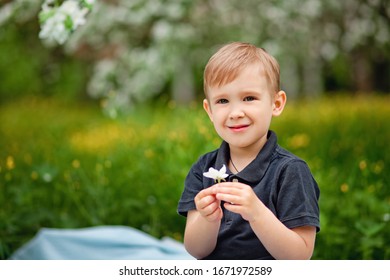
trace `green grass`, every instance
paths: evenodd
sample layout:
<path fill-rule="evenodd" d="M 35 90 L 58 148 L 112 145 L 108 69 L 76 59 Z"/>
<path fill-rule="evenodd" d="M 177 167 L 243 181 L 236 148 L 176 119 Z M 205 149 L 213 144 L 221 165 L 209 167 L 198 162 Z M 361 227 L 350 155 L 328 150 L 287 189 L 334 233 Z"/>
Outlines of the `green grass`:
<path fill-rule="evenodd" d="M 99 109 L 90 104 L 63 102 L 57 99 L 25 98 L 0 105 L 0 258 L 8 258 L 11 253 L 31 238 L 41 227 L 74 228 L 101 225 L 125 225 L 138 228 L 156 237 L 167 236 L 182 240 L 185 219 L 177 215 L 176 208 L 183 186 L 184 179 L 190 167 L 200 155 L 218 147 L 220 142 L 200 104 L 182 108 L 170 104 L 166 106 L 141 106 L 128 116 L 118 120 L 111 120 L 104 117 Z M 297 103 L 289 103 L 282 116 L 274 120 L 271 128 L 277 132 L 280 144 L 307 161 L 320 187 L 321 231 L 318 235 L 314 259 L 390 259 L 390 198 L 388 165 L 390 161 L 389 97 L 372 96 L 367 98 L 355 97 L 336 97 Z"/>

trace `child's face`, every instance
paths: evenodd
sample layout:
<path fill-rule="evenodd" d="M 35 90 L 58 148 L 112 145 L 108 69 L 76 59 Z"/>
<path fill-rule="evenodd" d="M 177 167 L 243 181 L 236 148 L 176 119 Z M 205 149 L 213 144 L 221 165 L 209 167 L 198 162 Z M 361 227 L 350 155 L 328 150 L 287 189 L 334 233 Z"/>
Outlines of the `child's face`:
<path fill-rule="evenodd" d="M 220 87 L 208 88 L 208 99 L 204 101 L 204 107 L 214 125 L 216 132 L 230 145 L 231 151 L 233 148 L 244 149 L 253 149 L 258 152 L 267 140 L 267 135 L 272 117 L 280 114 L 283 109 L 286 100 L 285 93 L 281 91 L 272 98 L 266 77 L 262 67 L 257 64 L 247 66 L 243 69 L 236 79 L 229 83 Z"/>

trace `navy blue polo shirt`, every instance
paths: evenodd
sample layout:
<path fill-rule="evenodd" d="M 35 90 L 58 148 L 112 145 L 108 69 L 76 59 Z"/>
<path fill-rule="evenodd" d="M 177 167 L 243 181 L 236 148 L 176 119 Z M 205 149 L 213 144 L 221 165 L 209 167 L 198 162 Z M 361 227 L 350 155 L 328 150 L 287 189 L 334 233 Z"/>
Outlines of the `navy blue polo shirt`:
<path fill-rule="evenodd" d="M 252 187 L 256 194 L 262 201 L 286 227 L 291 228 L 310 225 L 315 226 L 319 232 L 319 209 L 318 202 L 320 190 L 306 163 L 301 159 L 277 145 L 277 136 L 273 131 L 269 131 L 267 141 L 257 157 L 247 167 L 237 174 L 233 174 L 228 170 L 228 175 L 227 181 L 237 180 Z M 254 233 L 249 223 L 238 214 L 225 210 L 222 205 L 223 214 L 216 247 L 212 253 L 203 259 L 273 259 Z M 230 158 L 229 144 L 223 141 L 219 149 L 203 155 L 191 168 L 185 180 L 185 187 L 178 205 L 178 211 L 180 215 L 186 216 L 188 211 L 196 209 L 194 198 L 198 192 L 215 184 L 213 179 L 204 177 L 203 173 L 208 171 L 212 167 L 219 170 L 223 164 L 228 165 Z"/>

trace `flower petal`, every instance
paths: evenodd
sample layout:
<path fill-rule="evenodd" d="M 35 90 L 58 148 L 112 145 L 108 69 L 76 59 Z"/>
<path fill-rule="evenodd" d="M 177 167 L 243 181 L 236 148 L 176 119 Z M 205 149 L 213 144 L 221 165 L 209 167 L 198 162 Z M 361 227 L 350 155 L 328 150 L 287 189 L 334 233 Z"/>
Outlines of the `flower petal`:
<path fill-rule="evenodd" d="M 221 174 L 222 175 L 220 175 L 222 179 L 223 177 L 223 179 L 229 176 L 228 174 Z"/>
<path fill-rule="evenodd" d="M 220 170 L 213 169 L 215 168 L 210 167 L 208 172 L 204 172 L 203 175 L 204 176 L 208 178 L 210 178 L 214 179 L 214 180 L 219 182 L 229 176 L 226 173 L 226 167 L 224 164 Z"/>
<path fill-rule="evenodd" d="M 218 175 L 218 171 L 215 169 L 211 167 L 210 167 L 208 172 L 203 173 L 203 177 L 204 176 L 208 178 L 216 179 L 217 175 Z"/>
<path fill-rule="evenodd" d="M 225 175 L 226 171 L 226 167 L 224 164 L 221 169 L 220 168 L 219 172 L 221 175 Z"/>

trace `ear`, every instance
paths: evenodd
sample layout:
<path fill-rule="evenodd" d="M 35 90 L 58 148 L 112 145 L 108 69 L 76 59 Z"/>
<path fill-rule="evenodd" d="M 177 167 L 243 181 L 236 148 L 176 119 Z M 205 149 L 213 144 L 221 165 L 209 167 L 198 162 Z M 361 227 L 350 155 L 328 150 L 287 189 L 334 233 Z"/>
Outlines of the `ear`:
<path fill-rule="evenodd" d="M 204 99 L 203 102 L 203 107 L 204 109 L 207 113 L 212 123 L 213 121 L 213 116 L 210 105 L 207 99 Z"/>
<path fill-rule="evenodd" d="M 287 97 L 285 92 L 283 91 L 279 91 L 279 92 L 275 94 L 275 97 L 273 103 L 273 110 L 272 115 L 276 117 L 281 115 L 281 113 L 282 113 L 287 100 Z"/>

